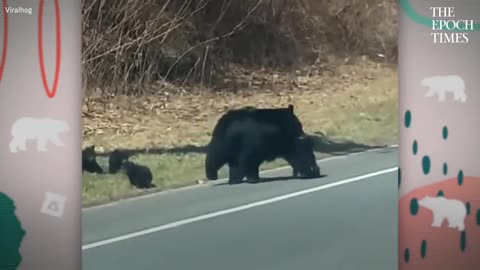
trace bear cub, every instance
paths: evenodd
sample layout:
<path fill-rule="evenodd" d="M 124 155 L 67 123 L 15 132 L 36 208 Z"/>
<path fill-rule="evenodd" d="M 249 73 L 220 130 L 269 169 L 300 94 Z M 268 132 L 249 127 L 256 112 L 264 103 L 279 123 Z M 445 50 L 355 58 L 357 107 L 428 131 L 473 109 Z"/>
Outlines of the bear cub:
<path fill-rule="evenodd" d="M 82 150 L 82 172 L 85 171 L 92 173 L 103 174 L 104 172 L 101 166 L 97 163 L 96 156 L 95 146 L 93 145 L 92 145 Z"/>
<path fill-rule="evenodd" d="M 151 170 L 146 166 L 137 164 L 128 160 L 130 156 L 126 151 L 122 150 L 116 149 L 109 154 L 109 173 L 114 174 L 120 172 L 122 172 L 126 174 L 129 180 L 130 184 L 140 189 L 152 188 L 157 187 L 152 183 L 153 177 Z"/>
<path fill-rule="evenodd" d="M 109 154 L 109 162 L 108 160 L 109 166 L 109 172 L 110 174 L 114 174 L 120 171 L 122 165 L 124 161 L 128 161 L 129 157 L 129 154 L 125 151 L 117 149 L 116 149 Z"/>
<path fill-rule="evenodd" d="M 146 166 L 137 164 L 133 162 L 129 161 L 124 161 L 122 165 L 122 170 L 124 170 L 131 184 L 132 185 L 140 189 L 156 188 L 156 186 L 152 183 L 153 177 L 151 170 Z"/>

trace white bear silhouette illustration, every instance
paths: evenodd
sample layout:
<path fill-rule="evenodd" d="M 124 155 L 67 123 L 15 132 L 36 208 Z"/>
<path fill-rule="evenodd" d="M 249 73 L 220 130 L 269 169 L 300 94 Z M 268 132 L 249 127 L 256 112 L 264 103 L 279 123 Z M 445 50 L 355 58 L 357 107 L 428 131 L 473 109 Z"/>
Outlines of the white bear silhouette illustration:
<path fill-rule="evenodd" d="M 9 146 L 12 153 L 17 153 L 18 150 L 25 151 L 27 150 L 27 140 L 33 139 L 37 140 L 37 150 L 41 152 L 46 152 L 47 150 L 46 146 L 49 141 L 57 146 L 64 146 L 63 142 L 59 139 L 59 134 L 69 130 L 69 125 L 65 122 L 49 118 L 36 118 L 24 117 L 17 120 L 13 125 L 11 131 L 12 139 Z"/>
<path fill-rule="evenodd" d="M 454 99 L 455 101 L 466 102 L 467 98 L 465 91 L 465 85 L 464 81 L 460 76 L 454 75 L 449 75 L 445 76 L 434 76 L 425 78 L 421 81 L 421 85 L 429 88 L 427 92 L 425 93 L 425 97 L 433 97 L 436 93 L 439 102 L 445 102 L 447 92 L 453 93 Z"/>
<path fill-rule="evenodd" d="M 441 227 L 441 226 L 445 218 L 448 220 L 448 228 L 454 229 L 458 229 L 460 231 L 464 231 L 464 222 L 467 212 L 466 207 L 464 203 L 458 200 L 452 199 L 447 199 L 443 197 L 433 197 L 427 196 L 422 199 L 418 201 L 420 206 L 421 206 L 432 211 L 433 215 L 433 220 L 432 227 Z"/>

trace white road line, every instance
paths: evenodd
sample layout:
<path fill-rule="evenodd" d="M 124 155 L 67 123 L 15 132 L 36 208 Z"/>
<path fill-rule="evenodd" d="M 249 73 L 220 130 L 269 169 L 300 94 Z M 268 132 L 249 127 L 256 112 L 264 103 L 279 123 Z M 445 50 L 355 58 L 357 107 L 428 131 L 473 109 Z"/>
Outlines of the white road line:
<path fill-rule="evenodd" d="M 88 244 L 82 246 L 82 251 L 98 247 L 107 245 L 126 240 L 161 231 L 204 220 L 241 211 L 252 208 L 284 200 L 322 190 L 346 184 L 368 179 L 377 176 L 394 172 L 399 168 L 397 167 L 394 167 L 382 170 L 354 177 L 331 183 L 283 195 L 264 200 L 251 203 L 232 208 L 206 214 L 182 220 L 159 226 L 112 238 Z"/>

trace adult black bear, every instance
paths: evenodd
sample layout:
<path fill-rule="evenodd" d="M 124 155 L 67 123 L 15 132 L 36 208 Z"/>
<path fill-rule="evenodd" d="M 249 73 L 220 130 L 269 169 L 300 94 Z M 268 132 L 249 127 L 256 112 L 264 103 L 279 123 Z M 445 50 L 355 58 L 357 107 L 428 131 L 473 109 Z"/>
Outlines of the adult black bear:
<path fill-rule="evenodd" d="M 109 172 L 110 174 L 114 174 L 118 172 L 121 168 L 122 164 L 126 161 L 128 161 L 129 157 L 128 153 L 124 151 L 116 149 L 109 154 L 109 162 L 108 160 L 109 166 Z"/>
<path fill-rule="evenodd" d="M 132 185 L 140 189 L 152 188 L 156 187 L 153 183 L 152 185 L 153 176 L 151 170 L 147 167 L 142 165 L 136 164 L 130 161 L 124 161 L 121 168 L 125 171 L 131 184 Z"/>
<path fill-rule="evenodd" d="M 316 177 L 320 176 L 320 171 L 315 159 L 311 139 L 305 134 L 301 123 L 295 114 L 293 105 L 289 105 L 287 108 L 259 109 L 252 107 L 247 107 L 229 111 L 219 119 L 212 133 L 212 137 L 207 149 L 205 164 L 206 177 L 210 180 L 218 180 L 218 170 L 227 163 L 229 167 L 229 184 L 235 184 L 241 182 L 245 176 L 248 182 L 259 182 L 259 166 L 265 161 L 272 161 L 278 158 L 283 158 L 294 168 L 294 174 L 305 178 Z"/>
<path fill-rule="evenodd" d="M 82 151 L 82 171 L 85 171 L 93 173 L 104 174 L 103 170 L 96 160 L 96 155 L 95 146 L 93 145 L 88 147 L 87 147 L 83 150 Z"/>

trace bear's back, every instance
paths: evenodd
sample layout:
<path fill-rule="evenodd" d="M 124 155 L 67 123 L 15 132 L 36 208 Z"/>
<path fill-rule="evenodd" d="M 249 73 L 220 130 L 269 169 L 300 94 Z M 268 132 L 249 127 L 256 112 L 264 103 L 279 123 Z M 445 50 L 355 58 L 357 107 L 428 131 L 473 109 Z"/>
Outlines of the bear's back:
<path fill-rule="evenodd" d="M 250 106 L 228 111 L 218 120 L 211 137 L 223 136 L 232 123 L 237 122 L 253 121 L 258 124 L 273 125 L 282 130 L 286 136 L 298 137 L 304 133 L 302 125 L 297 116 L 287 108 L 264 108 L 260 109 Z"/>

